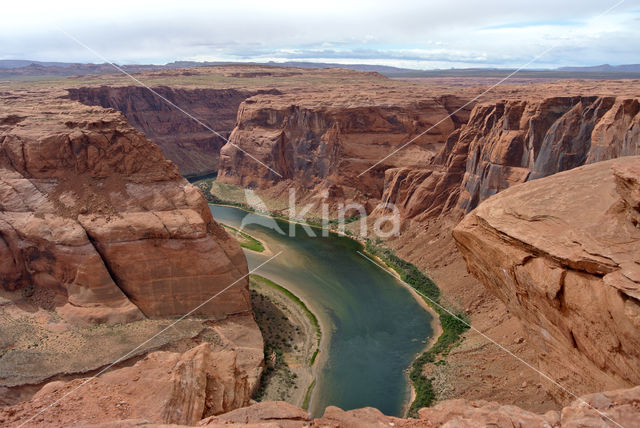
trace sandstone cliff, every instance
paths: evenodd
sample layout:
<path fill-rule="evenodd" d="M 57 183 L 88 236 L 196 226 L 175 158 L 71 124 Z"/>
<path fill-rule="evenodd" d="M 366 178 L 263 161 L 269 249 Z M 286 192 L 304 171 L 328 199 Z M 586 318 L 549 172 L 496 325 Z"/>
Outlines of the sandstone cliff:
<path fill-rule="evenodd" d="M 468 107 L 446 120 L 447 115 L 464 104 L 466 98 L 458 96 L 432 95 L 419 100 L 408 94 L 401 100 L 392 92 L 377 91 L 369 100 L 349 103 L 323 94 L 303 91 L 295 94 L 259 95 L 248 99 L 239 105 L 237 124 L 230 136 L 231 143 L 222 147 L 219 174 L 219 181 L 252 188 L 269 189 L 279 183 L 303 189 L 303 194 L 318 194 L 322 189 L 337 199 L 380 200 L 395 203 L 404 219 L 413 218 L 422 222 L 443 215 L 459 218 L 486 198 L 512 185 L 549 175 L 585 164 L 640 153 L 640 104 L 637 98 L 626 96 L 556 96 L 543 96 L 525 93 Z M 393 151 L 441 120 L 438 126 L 361 176 L 357 176 Z M 278 176 L 233 146 L 239 146 L 282 175 Z M 586 93 L 579 85 L 570 92 Z"/>
<path fill-rule="evenodd" d="M 337 197 L 352 198 L 356 195 L 373 195 L 379 197 L 383 189 L 385 169 L 397 165 L 419 166 L 429 164 L 445 143 L 447 136 L 468 118 L 468 110 L 463 110 L 434 127 L 430 132 L 420 137 L 413 144 L 376 167 L 372 172 L 359 179 L 358 174 L 410 139 L 415 137 L 464 104 L 464 100 L 453 96 L 428 97 L 424 99 L 403 99 L 392 103 L 379 94 L 369 102 L 334 102 L 324 99 L 324 95 L 312 92 L 305 92 L 287 95 L 262 95 L 248 99 L 240 105 L 237 125 L 230 136 L 230 142 L 256 157 L 279 173 L 281 178 L 230 144 L 225 145 L 221 151 L 219 178 L 222 182 L 251 187 L 265 188 L 285 179 L 312 192 L 317 187 L 335 189 Z M 389 97 L 399 96 L 390 92 Z"/>
<path fill-rule="evenodd" d="M 180 316 L 236 281 L 233 287 L 198 310 L 198 314 L 221 318 L 229 314 L 250 312 L 246 261 L 238 244 L 215 222 L 201 193 L 182 178 L 174 164 L 166 160 L 159 149 L 115 111 L 88 107 L 62 99 L 61 94 L 32 92 L 3 94 L 0 115 L 0 270 L 3 288 L 12 290 L 23 289 L 71 320 L 106 322 L 120 322 L 147 317 Z"/>
<path fill-rule="evenodd" d="M 216 351 L 207 342 L 182 354 L 174 352 L 153 352 L 134 365 L 114 370 L 92 379 L 78 379 L 67 382 L 51 382 L 38 391 L 32 399 L 9 408 L 0 409 L 0 422 L 4 426 L 17 426 L 24 423 L 28 426 L 65 426 L 132 419 L 142 419 L 155 423 L 194 425 L 203 418 L 227 412 L 248 405 L 251 389 L 247 374 L 238 366 L 236 353 L 232 351 Z"/>
<path fill-rule="evenodd" d="M 431 164 L 420 169 L 406 167 L 387 170 L 382 200 L 396 203 L 405 217 L 423 220 L 444 214 L 459 216 L 470 211 L 485 199 L 515 184 L 547 176 L 582 165 L 623 156 L 640 154 L 640 104 L 638 99 L 619 97 L 595 97 L 574 96 L 537 99 L 516 99 L 475 105 L 467 124 L 449 136 L 447 143 Z"/>
<path fill-rule="evenodd" d="M 68 90 L 70 99 L 75 100 L 87 105 L 93 105 L 117 109 L 124 114 L 130 124 L 143 133 L 161 148 L 165 156 L 177 165 L 182 175 L 199 175 L 215 173 L 218 169 L 219 152 L 225 141 L 144 87 L 136 86 L 125 86 L 119 87 L 103 86 L 72 88 Z M 156 92 L 198 119 L 222 135 L 226 139 L 235 125 L 238 107 L 243 100 L 261 91 L 250 91 L 231 89 L 186 89 L 162 86 L 153 88 Z"/>
<path fill-rule="evenodd" d="M 518 316 L 529 339 L 528 343 L 537 349 L 538 368 L 573 392 L 582 393 L 640 384 L 640 197 L 640 157 L 628 157 L 582 167 L 505 190 L 486 201 L 468 215 L 454 230 L 454 237 L 470 271 Z M 566 399 L 566 393 L 547 382 L 549 390 L 561 399 Z"/>

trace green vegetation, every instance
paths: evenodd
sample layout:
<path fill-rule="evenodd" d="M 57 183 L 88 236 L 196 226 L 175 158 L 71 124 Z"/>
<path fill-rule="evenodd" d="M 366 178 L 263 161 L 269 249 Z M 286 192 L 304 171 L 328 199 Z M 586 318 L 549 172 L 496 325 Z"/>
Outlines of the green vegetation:
<path fill-rule="evenodd" d="M 222 223 L 222 226 L 234 232 L 236 238 L 241 246 L 250 250 L 258 252 L 262 252 L 265 250 L 264 246 L 261 242 L 254 238 L 250 235 L 231 226 L 226 225 Z"/>
<path fill-rule="evenodd" d="M 268 341 L 265 341 L 264 351 L 265 359 L 269 358 L 269 363 L 265 365 L 265 368 L 260 380 L 260 384 L 253 398 L 257 401 L 262 401 L 265 397 L 267 386 L 273 377 L 277 376 L 281 378 L 283 383 L 288 387 L 290 387 L 294 385 L 296 375 L 293 373 L 284 359 L 284 355 L 279 343 L 272 343 Z M 284 401 L 286 398 L 286 389 L 278 389 L 279 399 Z"/>
<path fill-rule="evenodd" d="M 193 181 L 193 184 L 202 190 L 208 202 L 211 203 L 222 204 L 235 206 L 246 209 L 250 207 L 245 204 L 236 201 L 245 201 L 245 192 L 243 188 L 238 186 L 222 183 L 216 180 L 215 177 L 204 177 Z"/>
<path fill-rule="evenodd" d="M 425 365 L 429 363 L 435 363 L 437 357 L 446 357 L 451 349 L 459 342 L 461 336 L 469 327 L 469 320 L 467 314 L 458 309 L 443 309 L 444 305 L 441 301 L 440 291 L 434 282 L 414 265 L 398 257 L 393 250 L 377 246 L 368 240 L 365 247 L 366 252 L 377 257 L 398 273 L 403 281 L 408 284 L 421 294 L 426 303 L 438 314 L 442 329 L 442 333 L 438 338 L 435 344 L 417 358 L 412 365 L 409 376 L 416 393 L 416 397 L 409 409 L 408 415 L 416 418 L 418 409 L 431 406 L 436 399 L 436 395 L 433 385 L 433 379 L 426 377 L 423 373 Z M 443 364 L 444 360 L 438 360 L 437 365 Z"/>
<path fill-rule="evenodd" d="M 274 212 L 265 213 L 250 206 L 243 202 L 238 202 L 245 200 L 244 188 L 237 186 L 223 183 L 216 181 L 215 177 L 198 177 L 192 181 L 194 185 L 202 190 L 209 204 L 214 204 L 231 206 L 259 214 L 267 214 L 272 218 L 301 224 L 320 229 L 326 228 L 334 232 L 337 231 L 340 224 L 340 220 L 336 218 L 330 219 L 324 224 L 322 219 L 313 217 L 302 220 L 294 218 Z M 354 222 L 362 218 L 359 214 L 344 219 L 344 225 Z M 289 207 L 285 205 L 280 207 L 285 211 Z M 345 231 L 345 235 L 352 235 L 351 231 Z"/>
<path fill-rule="evenodd" d="M 314 352 L 311 359 L 310 360 L 309 366 L 312 366 L 315 362 L 316 359 L 319 352 L 319 348 L 317 348 Z"/>
<path fill-rule="evenodd" d="M 274 306 L 273 301 L 264 292 L 266 287 L 272 288 L 276 293 L 281 295 L 300 308 L 315 329 L 317 342 L 312 356 L 309 362 L 309 367 L 312 367 L 319 352 L 319 347 L 321 339 L 321 331 L 319 321 L 302 300 L 285 288 L 274 282 L 258 275 L 250 275 L 252 303 L 256 319 L 261 330 L 265 341 L 265 368 L 257 391 L 253 398 L 258 401 L 266 399 L 278 399 L 284 401 L 291 397 L 292 389 L 298 389 L 296 382 L 297 374 L 293 372 L 285 359 L 286 353 L 293 349 L 297 350 L 297 346 L 292 346 L 293 335 L 292 326 L 284 313 L 277 309 L 278 305 Z M 315 384 L 315 379 L 305 392 L 303 408 L 307 409 L 313 388 Z M 299 333 L 301 329 L 295 328 Z"/>
<path fill-rule="evenodd" d="M 314 313 L 309 310 L 305 303 L 294 294 L 289 291 L 289 290 L 270 280 L 261 276 L 251 273 L 250 278 L 270 287 L 274 288 L 286 296 L 297 305 L 301 308 L 311 323 L 314 327 L 316 331 L 317 345 L 318 347 L 314 353 L 310 361 L 309 366 L 313 365 L 317 356 L 322 335 L 320 325 L 318 320 Z"/>
<path fill-rule="evenodd" d="M 316 381 L 315 378 L 309 386 L 306 392 L 302 406 L 303 411 L 304 410 L 308 410 L 310 400 L 312 391 L 315 386 Z"/>

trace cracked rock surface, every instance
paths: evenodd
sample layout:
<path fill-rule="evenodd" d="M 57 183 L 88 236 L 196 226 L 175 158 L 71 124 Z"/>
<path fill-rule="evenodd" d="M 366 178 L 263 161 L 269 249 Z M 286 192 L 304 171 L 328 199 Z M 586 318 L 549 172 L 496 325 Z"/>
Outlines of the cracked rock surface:
<path fill-rule="evenodd" d="M 198 310 L 198 314 L 214 318 L 250 312 L 246 261 L 238 244 L 215 222 L 201 193 L 180 176 L 175 165 L 166 159 L 158 147 L 129 125 L 122 115 L 114 110 L 85 106 L 63 98 L 64 92 L 18 91 L 2 95 L 0 114 L 0 273 L 3 287 L 10 290 L 25 289 L 29 292 L 46 290 L 46 303 L 68 321 L 119 323 L 149 317 L 181 316 L 237 280 L 236 285 Z"/>
<path fill-rule="evenodd" d="M 640 201 L 640 157 L 624 157 L 578 168 L 508 189 L 490 198 L 469 214 L 454 230 L 454 237 L 471 273 L 483 282 L 521 321 L 530 344 L 536 348 L 539 369 L 572 391 L 587 392 L 637 385 L 640 381 L 640 232 L 638 225 Z M 548 384 L 550 393 L 562 395 L 562 391 Z"/>

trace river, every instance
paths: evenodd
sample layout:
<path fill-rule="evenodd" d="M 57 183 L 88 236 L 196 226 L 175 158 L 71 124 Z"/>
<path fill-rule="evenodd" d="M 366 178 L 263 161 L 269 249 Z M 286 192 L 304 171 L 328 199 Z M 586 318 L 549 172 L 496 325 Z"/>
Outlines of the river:
<path fill-rule="evenodd" d="M 359 242 L 333 234 L 321 238 L 319 229 L 312 229 L 318 237 L 309 237 L 301 225 L 294 225 L 295 237 L 288 236 L 290 223 L 283 221 L 277 221 L 233 207 L 210 205 L 214 218 L 219 222 L 239 228 L 245 223 L 243 230 L 265 243 L 270 252 L 260 253 L 244 250 L 251 270 L 282 250 L 280 255 L 259 269 L 256 273 L 277 282 L 299 296 L 318 317 L 323 328 L 324 351 L 318 356 L 317 381 L 310 404 L 312 416 L 321 416 L 327 406 L 334 405 L 346 410 L 368 406 L 377 408 L 387 415 L 401 416 L 409 397 L 408 379 L 404 371 L 424 348 L 433 334 L 431 328 L 432 317 L 398 281 L 358 254 Z M 282 234 L 270 227 L 278 227 L 286 234 Z"/>

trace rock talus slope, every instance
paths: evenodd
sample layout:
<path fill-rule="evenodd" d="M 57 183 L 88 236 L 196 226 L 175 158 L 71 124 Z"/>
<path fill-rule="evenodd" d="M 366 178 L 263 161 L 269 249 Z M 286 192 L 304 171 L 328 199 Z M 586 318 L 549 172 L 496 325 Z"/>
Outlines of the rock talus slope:
<path fill-rule="evenodd" d="M 578 168 L 505 190 L 486 201 L 468 215 L 454 230 L 454 237 L 471 273 L 500 298 L 521 321 L 530 343 L 538 352 L 538 368 L 574 392 L 583 393 L 640 384 L 640 187 L 640 157 L 627 157 Z M 549 391 L 566 400 L 565 393 L 547 382 Z"/>
<path fill-rule="evenodd" d="M 83 106 L 48 93 L 4 94 L 0 114 L 0 271 L 3 288 L 41 294 L 41 300 L 69 319 L 93 322 L 122 322 L 140 318 L 182 315 L 234 282 L 235 286 L 201 308 L 196 313 L 221 318 L 229 314 L 250 312 L 246 261 L 239 245 L 215 222 L 201 193 L 182 178 L 174 164 L 166 160 L 159 149 L 115 111 Z"/>

